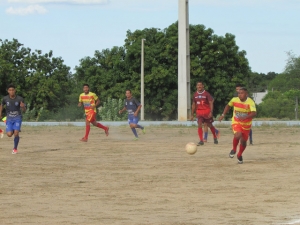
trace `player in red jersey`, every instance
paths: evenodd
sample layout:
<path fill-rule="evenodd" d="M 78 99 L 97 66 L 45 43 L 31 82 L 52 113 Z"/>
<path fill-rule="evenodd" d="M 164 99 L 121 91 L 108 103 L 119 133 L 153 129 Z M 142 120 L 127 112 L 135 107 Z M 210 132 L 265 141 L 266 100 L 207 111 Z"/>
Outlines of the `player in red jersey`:
<path fill-rule="evenodd" d="M 96 121 L 96 108 L 100 103 L 100 101 L 98 97 L 95 93 L 89 91 L 89 85 L 84 83 L 83 88 L 83 92 L 79 97 L 79 101 L 78 105 L 80 108 L 83 104 L 86 116 L 86 132 L 85 136 L 79 141 L 86 142 L 88 141 L 88 137 L 90 130 L 90 123 L 91 123 L 95 126 L 104 130 L 107 137 L 109 134 L 109 127 L 104 126 Z"/>
<path fill-rule="evenodd" d="M 213 121 L 213 99 L 211 95 L 206 91 L 204 90 L 204 86 L 202 82 L 197 82 L 196 86 L 197 90 L 194 94 L 192 102 L 192 110 L 191 119 L 193 122 L 194 118 L 194 114 L 196 110 L 196 112 L 198 127 L 198 133 L 200 141 L 199 140 L 198 146 L 204 144 L 203 137 L 203 131 L 202 126 L 205 122 L 210 129 L 213 135 L 215 145 L 216 144 L 218 144 L 218 141 L 215 127 L 212 125 Z"/>

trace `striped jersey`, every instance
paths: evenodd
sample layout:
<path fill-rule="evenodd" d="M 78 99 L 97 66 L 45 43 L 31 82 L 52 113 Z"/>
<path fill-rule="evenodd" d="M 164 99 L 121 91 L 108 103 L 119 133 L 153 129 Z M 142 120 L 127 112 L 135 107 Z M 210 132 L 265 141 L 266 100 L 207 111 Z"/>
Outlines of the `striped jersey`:
<path fill-rule="evenodd" d="M 248 115 L 252 112 L 256 112 L 256 107 L 254 101 L 250 98 L 249 97 L 243 102 L 238 98 L 240 97 L 233 97 L 229 103 L 227 104 L 231 107 L 234 107 L 232 120 L 232 124 L 239 124 L 243 126 L 245 130 L 247 130 L 251 129 L 252 122 L 252 118 L 249 118 L 245 120 L 241 121 L 240 118 L 242 118 Z"/>
<path fill-rule="evenodd" d="M 85 110 L 85 113 L 87 113 L 93 108 L 90 106 L 95 105 L 96 101 L 98 100 L 98 96 L 94 93 L 92 92 L 90 92 L 87 94 L 84 93 L 80 94 L 79 99 L 79 101 L 81 104 L 82 102 Z M 94 112 L 96 112 L 96 108 L 95 107 Z"/>

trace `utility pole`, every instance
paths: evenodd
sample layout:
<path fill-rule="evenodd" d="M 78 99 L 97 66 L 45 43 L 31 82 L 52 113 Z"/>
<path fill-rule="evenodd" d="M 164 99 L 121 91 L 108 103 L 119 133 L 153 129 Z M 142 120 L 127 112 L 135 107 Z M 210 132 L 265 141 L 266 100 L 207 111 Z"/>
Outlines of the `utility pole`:
<path fill-rule="evenodd" d="M 144 104 L 144 41 L 147 39 L 142 39 L 141 42 L 141 106 L 142 104 L 141 113 L 141 119 L 143 122 L 144 118 L 144 107 L 145 109 Z"/>

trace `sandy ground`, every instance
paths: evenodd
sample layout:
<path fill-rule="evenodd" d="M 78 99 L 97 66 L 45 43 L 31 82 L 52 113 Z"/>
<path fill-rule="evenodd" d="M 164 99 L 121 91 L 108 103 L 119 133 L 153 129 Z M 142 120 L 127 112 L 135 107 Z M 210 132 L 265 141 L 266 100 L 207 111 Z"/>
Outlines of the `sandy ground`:
<path fill-rule="evenodd" d="M 231 159 L 227 156 L 231 148 L 232 133 L 228 128 L 221 128 L 221 137 L 218 145 L 213 145 L 211 133 L 207 144 L 199 147 L 196 155 L 189 155 L 184 151 L 185 143 L 198 140 L 196 127 L 148 127 L 145 135 L 140 134 L 140 141 L 132 141 L 133 136 L 129 127 L 111 127 L 109 137 L 105 136 L 103 131 L 97 128 L 91 128 L 89 142 L 83 143 L 79 141 L 84 132 L 85 127 L 28 127 L 24 126 L 22 130 L 18 155 L 11 155 L 13 139 L 6 137 L 0 140 L 0 224 L 10 225 L 23 224 L 128 224 L 194 225 L 203 224 L 207 225 L 224 224 L 299 224 L 300 210 L 300 128 L 272 127 L 254 128 L 254 146 L 248 146 L 244 154 L 244 164 L 239 165 L 236 158 Z"/>

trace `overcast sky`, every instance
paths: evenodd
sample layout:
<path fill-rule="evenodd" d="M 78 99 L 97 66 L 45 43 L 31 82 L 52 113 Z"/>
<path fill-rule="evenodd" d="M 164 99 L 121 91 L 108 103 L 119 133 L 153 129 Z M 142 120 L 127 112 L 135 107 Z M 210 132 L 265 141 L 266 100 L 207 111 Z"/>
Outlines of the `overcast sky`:
<path fill-rule="evenodd" d="M 0 0 L 0 39 L 16 39 L 26 47 L 42 50 L 44 54 L 52 49 L 55 57 L 62 57 L 67 65 L 73 68 L 79 64 L 79 60 L 87 56 L 93 56 L 95 51 L 123 45 L 127 30 L 134 30 L 154 27 L 164 29 L 178 20 L 178 0 Z M 300 0 L 189 0 L 190 10 L 190 24 L 202 24 L 213 29 L 215 34 L 224 36 L 227 32 L 235 35 L 237 44 L 241 49 L 246 51 L 250 66 L 254 72 L 265 73 L 272 71 L 279 73 L 283 71 L 287 60 L 286 51 L 293 51 L 298 57 L 300 54 Z"/>

